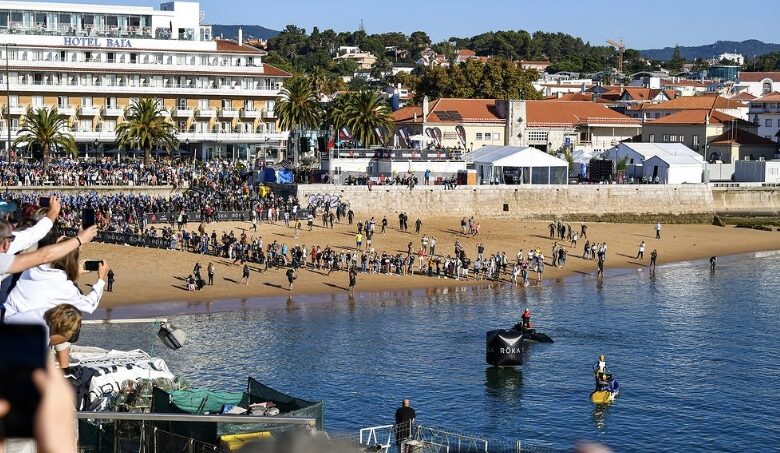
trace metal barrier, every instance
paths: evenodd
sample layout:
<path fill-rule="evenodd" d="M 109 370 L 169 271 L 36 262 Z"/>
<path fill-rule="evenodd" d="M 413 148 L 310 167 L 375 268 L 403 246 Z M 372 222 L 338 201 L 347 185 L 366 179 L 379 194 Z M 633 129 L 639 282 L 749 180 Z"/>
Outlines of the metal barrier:
<path fill-rule="evenodd" d="M 243 415 L 210 415 L 176 414 L 78 411 L 75 416 L 79 421 L 79 451 L 83 453 L 118 453 L 124 451 L 136 451 L 142 453 L 172 452 L 176 451 L 192 453 L 219 453 L 223 451 L 220 447 L 188 437 L 166 431 L 155 426 L 154 422 L 178 422 L 252 424 L 307 427 L 312 430 L 316 425 L 316 418 L 247 416 Z"/>

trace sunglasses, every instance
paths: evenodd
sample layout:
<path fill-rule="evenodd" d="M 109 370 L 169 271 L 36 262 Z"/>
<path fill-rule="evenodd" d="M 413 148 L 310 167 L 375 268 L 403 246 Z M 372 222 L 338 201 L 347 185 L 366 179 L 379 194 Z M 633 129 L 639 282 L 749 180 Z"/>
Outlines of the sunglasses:
<path fill-rule="evenodd" d="M 13 242 L 15 240 L 15 236 L 13 235 L 7 235 L 9 236 L 5 236 L 1 239 L 8 240 L 9 242 Z"/>

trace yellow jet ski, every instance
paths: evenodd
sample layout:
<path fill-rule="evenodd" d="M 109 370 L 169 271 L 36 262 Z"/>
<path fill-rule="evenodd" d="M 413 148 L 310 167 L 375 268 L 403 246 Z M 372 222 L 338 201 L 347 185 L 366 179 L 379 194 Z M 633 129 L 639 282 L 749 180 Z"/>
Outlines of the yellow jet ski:
<path fill-rule="evenodd" d="M 602 389 L 595 390 L 590 394 L 591 400 L 594 404 L 607 404 L 613 402 L 615 398 L 619 396 L 619 389 L 620 387 L 618 381 L 614 379 L 610 381 L 610 386 Z"/>

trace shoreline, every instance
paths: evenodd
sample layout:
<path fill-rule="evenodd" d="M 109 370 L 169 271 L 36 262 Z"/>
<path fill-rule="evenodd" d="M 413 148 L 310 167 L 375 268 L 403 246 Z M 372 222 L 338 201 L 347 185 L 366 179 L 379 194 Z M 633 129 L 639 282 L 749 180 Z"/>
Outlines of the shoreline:
<path fill-rule="evenodd" d="M 362 301 L 376 301 L 383 298 L 389 299 L 427 295 L 436 295 L 483 290 L 497 290 L 513 285 L 505 274 L 500 281 L 484 280 L 457 280 L 445 277 L 411 276 L 399 276 L 379 274 L 373 276 L 378 282 L 364 280 L 352 295 L 338 285 L 327 283 L 314 291 L 294 291 L 290 293 L 269 294 L 267 289 L 269 285 L 267 281 L 263 287 L 255 287 L 259 294 L 232 294 L 236 291 L 221 291 L 218 296 L 204 291 L 188 292 L 188 297 L 151 301 L 115 302 L 109 305 L 101 304 L 93 314 L 84 316 L 89 320 L 126 319 L 131 318 L 149 318 L 207 313 L 237 312 L 256 309 L 274 308 L 295 308 L 301 305 L 322 305 L 330 303 L 353 303 L 356 298 Z M 541 282 L 536 282 L 534 273 L 529 273 L 529 286 L 517 285 L 517 290 L 541 288 L 554 284 L 563 284 L 575 281 L 583 282 L 597 279 L 595 270 L 590 272 L 578 270 L 572 267 L 568 269 L 557 269 L 548 264 L 549 268 L 557 271 L 555 276 L 546 275 Z M 718 255 L 722 263 L 733 259 L 756 258 L 780 254 L 780 242 L 767 248 L 753 249 Z M 674 259 L 658 261 L 659 270 L 673 266 L 699 262 L 707 266 L 710 253 L 696 250 Z M 605 279 L 612 277 L 647 271 L 648 265 L 636 262 L 627 262 L 622 266 L 605 268 Z M 403 281 L 403 287 L 389 288 L 384 284 L 386 279 Z M 337 271 L 336 275 L 346 278 L 346 271 Z M 320 273 L 309 268 L 302 272 Z M 577 257 L 575 259 L 590 262 Z"/>

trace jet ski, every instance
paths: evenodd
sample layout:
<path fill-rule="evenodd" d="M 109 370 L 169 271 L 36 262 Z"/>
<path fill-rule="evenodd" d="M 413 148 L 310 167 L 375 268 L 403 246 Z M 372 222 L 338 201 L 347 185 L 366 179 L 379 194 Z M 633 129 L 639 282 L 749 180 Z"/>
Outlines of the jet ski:
<path fill-rule="evenodd" d="M 522 333 L 524 343 L 554 343 L 553 339 L 549 336 L 543 333 L 539 332 L 532 328 L 523 328 L 522 322 L 515 324 L 515 326 L 511 329 Z"/>
<path fill-rule="evenodd" d="M 608 387 L 596 390 L 593 391 L 590 396 L 591 400 L 595 404 L 607 404 L 613 402 L 616 397 L 618 397 L 620 388 L 619 384 L 617 380 L 611 379 Z"/>

